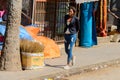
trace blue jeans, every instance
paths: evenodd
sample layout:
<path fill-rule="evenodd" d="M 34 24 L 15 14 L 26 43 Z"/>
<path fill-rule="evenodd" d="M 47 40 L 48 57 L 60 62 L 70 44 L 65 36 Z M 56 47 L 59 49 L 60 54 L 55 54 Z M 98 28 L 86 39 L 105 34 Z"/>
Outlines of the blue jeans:
<path fill-rule="evenodd" d="M 65 51 L 68 57 L 67 58 L 67 64 L 69 64 L 69 63 L 72 59 L 73 56 L 72 51 L 77 38 L 77 35 L 75 34 L 66 34 L 64 35 L 65 41 Z"/>

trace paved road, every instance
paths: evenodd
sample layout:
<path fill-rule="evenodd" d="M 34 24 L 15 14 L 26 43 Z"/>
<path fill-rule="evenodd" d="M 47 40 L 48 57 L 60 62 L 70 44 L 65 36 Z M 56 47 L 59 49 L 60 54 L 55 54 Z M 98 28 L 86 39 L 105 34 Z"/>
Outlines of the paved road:
<path fill-rule="evenodd" d="M 114 66 L 107 68 L 106 68 L 96 71 L 85 73 L 78 75 L 76 75 L 66 78 L 66 80 L 120 80 L 120 65 L 116 66 Z"/>
<path fill-rule="evenodd" d="M 64 51 L 64 47 L 62 50 L 61 48 L 61 57 L 57 58 L 50 59 L 46 59 L 45 62 L 46 66 L 42 68 L 34 70 L 17 71 L 0 71 L 0 80 L 43 80 L 47 78 L 55 78 L 54 80 L 57 78 L 64 78 L 66 76 L 77 74 L 79 74 L 81 72 L 86 72 L 90 70 L 98 69 L 102 67 L 102 68 L 107 66 L 107 67 L 111 65 L 120 64 L 120 43 L 103 43 L 98 45 L 97 45 L 90 48 L 75 47 L 73 51 L 73 52 L 76 57 L 76 64 L 69 70 L 67 70 L 63 69 L 63 67 L 66 63 L 66 55 Z M 81 78 L 81 80 L 97 80 L 95 79 L 89 75 L 88 74 L 88 78 L 86 78 L 86 74 L 85 77 Z M 108 80 L 106 79 L 98 79 L 101 80 Z M 97 73 L 92 73 L 92 75 L 94 75 Z M 113 80 L 117 80 L 118 79 L 111 79 Z M 76 80 L 78 79 L 74 79 L 72 80 Z M 112 78 L 108 79 L 109 80 Z M 118 71 L 117 69 L 116 71 Z M 78 78 L 80 78 L 79 76 Z M 120 71 L 120 68 L 119 69 Z"/>

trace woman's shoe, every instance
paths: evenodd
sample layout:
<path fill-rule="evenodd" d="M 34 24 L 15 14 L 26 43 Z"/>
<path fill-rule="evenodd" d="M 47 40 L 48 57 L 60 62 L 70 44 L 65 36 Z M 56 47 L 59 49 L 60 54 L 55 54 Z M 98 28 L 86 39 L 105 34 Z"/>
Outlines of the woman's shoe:
<path fill-rule="evenodd" d="M 64 65 L 64 69 L 69 70 L 70 68 L 69 64 L 68 66 L 67 64 L 65 67 Z"/>

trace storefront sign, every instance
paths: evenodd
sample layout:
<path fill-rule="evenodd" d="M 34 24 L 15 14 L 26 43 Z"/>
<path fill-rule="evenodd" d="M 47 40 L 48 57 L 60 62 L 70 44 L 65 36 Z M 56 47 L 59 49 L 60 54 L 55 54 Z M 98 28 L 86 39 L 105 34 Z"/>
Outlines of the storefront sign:
<path fill-rule="evenodd" d="M 100 1 L 98 0 L 76 0 L 76 3 L 81 3 L 94 1 Z"/>

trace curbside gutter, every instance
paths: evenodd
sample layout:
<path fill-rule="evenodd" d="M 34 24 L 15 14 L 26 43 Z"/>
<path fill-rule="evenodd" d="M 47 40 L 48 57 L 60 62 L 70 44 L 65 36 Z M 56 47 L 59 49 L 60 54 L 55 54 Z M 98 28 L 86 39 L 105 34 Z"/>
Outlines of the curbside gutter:
<path fill-rule="evenodd" d="M 37 77 L 38 78 L 30 79 L 31 80 L 50 80 L 48 79 L 53 80 L 65 80 L 62 78 L 67 77 L 68 77 L 72 75 L 76 75 L 79 74 L 93 71 L 105 68 L 113 66 L 118 65 L 120 64 L 120 59 L 114 59 L 116 60 L 111 60 L 106 62 L 96 63 L 98 64 L 93 64 L 86 66 L 80 67 L 72 68 L 68 70 L 61 71 L 54 73 L 50 74 Z"/>

